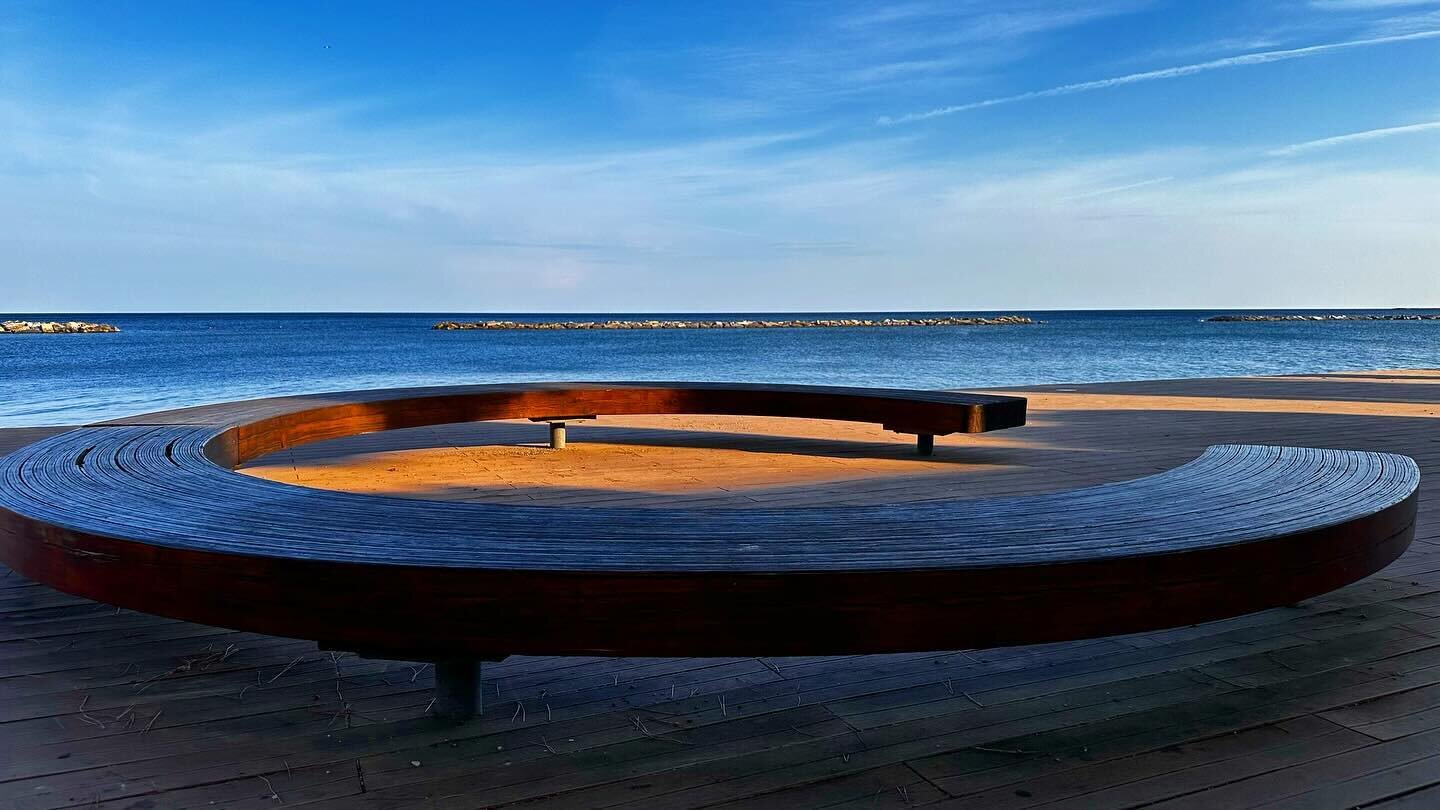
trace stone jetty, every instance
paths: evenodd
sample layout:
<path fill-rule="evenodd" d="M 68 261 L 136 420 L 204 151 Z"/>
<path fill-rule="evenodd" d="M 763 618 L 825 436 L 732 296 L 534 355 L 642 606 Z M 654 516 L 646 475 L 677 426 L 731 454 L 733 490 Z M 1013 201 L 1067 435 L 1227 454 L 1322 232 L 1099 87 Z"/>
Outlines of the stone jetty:
<path fill-rule="evenodd" d="M 845 319 L 731 320 L 617 320 L 595 321 L 544 321 L 528 322 L 501 320 L 468 322 L 442 321 L 432 327 L 437 330 L 594 330 L 792 328 L 898 327 L 1020 325 L 1040 323 L 1028 317 L 1016 315 L 1002 315 L 993 317 L 945 317 L 923 318 Z"/>
<path fill-rule="evenodd" d="M 1277 314 L 1239 314 L 1213 316 L 1203 319 L 1208 322 L 1295 322 L 1300 321 L 1309 322 L 1332 321 L 1421 321 L 1440 320 L 1440 314 L 1397 313 L 1385 314 L 1334 314 L 1314 315 L 1292 314 L 1285 315 Z"/>
<path fill-rule="evenodd" d="M 36 334 L 97 333 L 113 333 L 121 331 L 116 327 L 110 324 L 75 321 L 62 322 L 50 321 L 32 321 L 10 320 L 0 322 L 0 333 L 11 334 Z"/>

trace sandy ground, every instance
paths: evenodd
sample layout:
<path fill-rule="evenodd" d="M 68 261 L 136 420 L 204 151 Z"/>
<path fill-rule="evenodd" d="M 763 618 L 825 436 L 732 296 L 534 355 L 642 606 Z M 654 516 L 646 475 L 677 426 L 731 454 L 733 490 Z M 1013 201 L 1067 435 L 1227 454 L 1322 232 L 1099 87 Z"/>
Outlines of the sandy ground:
<path fill-rule="evenodd" d="M 1181 381 L 1038 387 L 1021 392 L 1030 400 L 1026 427 L 985 434 L 938 437 L 934 457 L 917 456 L 912 437 L 888 432 L 875 425 L 819 420 L 749 417 L 673 416 L 608 417 L 571 425 L 567 449 L 549 450 L 545 426 L 523 421 L 449 425 L 388 432 L 308 445 L 255 460 L 242 471 L 273 480 L 313 487 L 406 497 L 523 504 L 752 507 L 897 502 L 1035 492 L 1127 478 L 1184 462 L 1173 450 L 1177 438 L 1203 447 L 1207 425 L 1264 413 L 1281 423 L 1300 416 L 1322 414 L 1341 431 L 1348 420 L 1436 417 L 1435 397 L 1417 395 L 1440 386 L 1440 376 L 1432 371 L 1384 371 L 1363 373 L 1229 380 L 1222 389 L 1207 381 Z M 1324 398 L 1299 397 L 1310 382 L 1326 391 Z M 1254 440 L 1265 443 L 1264 430 Z"/>
<path fill-rule="evenodd" d="M 916 454 L 912 437 L 887 432 L 876 426 L 829 421 L 746 417 L 657 416 L 653 417 L 609 417 L 570 426 L 567 449 L 550 450 L 545 426 L 524 422 L 495 422 L 412 429 L 327 442 L 273 454 L 249 464 L 243 471 L 269 479 L 323 488 L 413 497 L 495 501 L 569 503 L 623 500 L 646 506 L 670 500 L 754 503 L 782 493 L 820 497 L 841 485 L 901 477 L 944 477 L 983 463 L 955 451 L 959 437 L 940 438 L 937 455 L 926 458 Z"/>

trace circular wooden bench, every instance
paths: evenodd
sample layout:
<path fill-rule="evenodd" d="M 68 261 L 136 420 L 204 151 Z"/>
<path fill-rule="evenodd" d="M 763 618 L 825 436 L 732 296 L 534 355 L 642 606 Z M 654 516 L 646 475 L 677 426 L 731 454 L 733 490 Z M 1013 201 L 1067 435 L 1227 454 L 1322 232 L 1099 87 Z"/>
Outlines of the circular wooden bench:
<path fill-rule="evenodd" d="M 282 448 L 364 432 L 476 420 L 538 418 L 563 414 L 737 414 L 869 421 L 916 435 L 985 431 L 1024 424 L 1022 398 L 941 392 L 728 384 L 642 383 L 553 383 L 353 392 L 212 405 L 134 417 L 63 433 L 0 458 L 0 558 L 23 574 L 62 590 L 131 609 L 215 625 L 319 641 L 327 647 L 396 658 L 440 661 L 441 708 L 457 716 L 473 709 L 475 661 L 519 654 L 690 656 L 850 654 L 981 647 L 1057 641 L 1184 625 L 1296 602 L 1364 577 L 1398 557 L 1413 538 L 1418 470 L 1407 457 L 1363 452 L 1255 446 L 1215 446 L 1188 464 L 1145 478 L 1051 494 L 862 507 L 707 509 L 525 507 L 414 500 L 308 489 L 237 474 L 235 465 Z"/>

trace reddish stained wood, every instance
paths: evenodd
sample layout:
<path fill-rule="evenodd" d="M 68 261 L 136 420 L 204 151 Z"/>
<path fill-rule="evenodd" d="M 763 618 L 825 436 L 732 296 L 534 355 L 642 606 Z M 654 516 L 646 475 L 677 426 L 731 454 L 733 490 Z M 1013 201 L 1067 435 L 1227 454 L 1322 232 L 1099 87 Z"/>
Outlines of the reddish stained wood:
<path fill-rule="evenodd" d="M 165 616 L 418 658 L 440 654 L 813 655 L 986 647 L 1072 639 L 1189 624 L 1291 603 L 1364 577 L 1398 558 L 1413 538 L 1418 471 L 1406 457 L 1362 452 L 1232 445 L 1215 447 L 1187 466 L 1133 481 L 1046 495 L 891 506 L 735 510 L 520 507 L 418 501 L 312 490 L 239 476 L 226 468 L 277 449 L 356 433 L 470 420 L 524 418 L 560 413 L 701 413 L 848 419 L 919 433 L 976 432 L 1023 424 L 1025 401 L 1018 397 L 796 386 L 644 383 L 551 383 L 331 394 L 227 404 L 137 417 L 56 436 L 0 460 L 0 557 L 26 575 L 70 593 Z"/>

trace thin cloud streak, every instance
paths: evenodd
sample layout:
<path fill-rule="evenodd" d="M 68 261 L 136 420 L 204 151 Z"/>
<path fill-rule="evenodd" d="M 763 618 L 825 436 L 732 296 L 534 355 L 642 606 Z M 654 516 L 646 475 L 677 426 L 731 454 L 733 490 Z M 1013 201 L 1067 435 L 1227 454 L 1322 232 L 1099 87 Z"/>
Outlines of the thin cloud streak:
<path fill-rule="evenodd" d="M 1276 157 L 1286 157 L 1313 150 L 1392 137 L 1398 135 L 1427 131 L 1440 130 L 1440 120 L 1414 124 L 1374 129 L 1308 141 L 1289 145 L 1271 150 L 1266 154 Z"/>
<path fill-rule="evenodd" d="M 1310 6 L 1319 10 L 1340 11 L 1362 11 L 1402 7 L 1429 5 L 1435 4 L 1435 0 L 1311 0 Z"/>
<path fill-rule="evenodd" d="M 1165 176 L 1156 178 L 1103 188 L 1062 198 L 1066 201 L 1071 201 L 1087 199 L 1143 188 L 1175 180 L 1175 176 Z"/>
<path fill-rule="evenodd" d="M 1305 58 L 1340 50 L 1440 37 L 1440 29 L 1279 50 L 1245 54 L 1197 63 L 1084 82 L 1067 84 L 1046 89 L 934 109 L 924 112 L 877 119 L 877 125 L 886 126 L 916 122 L 978 109 L 1036 99 L 1063 96 L 1138 83 L 1183 77 L 1221 69 Z"/>

